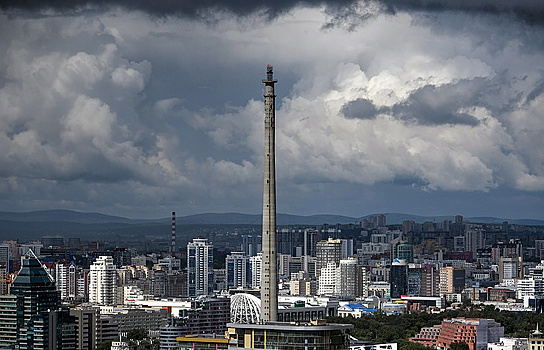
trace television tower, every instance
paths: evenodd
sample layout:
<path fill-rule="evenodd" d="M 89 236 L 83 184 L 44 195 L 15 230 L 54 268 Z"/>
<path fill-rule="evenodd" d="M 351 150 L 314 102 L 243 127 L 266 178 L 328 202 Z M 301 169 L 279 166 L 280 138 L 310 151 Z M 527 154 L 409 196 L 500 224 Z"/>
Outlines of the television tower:
<path fill-rule="evenodd" d="M 264 102 L 265 110 L 265 148 L 264 171 L 263 210 L 262 241 L 263 254 L 262 259 L 261 313 L 262 322 L 277 321 L 277 310 L 278 306 L 277 277 L 276 210 L 275 162 L 275 101 L 274 84 L 278 81 L 273 79 L 273 67 L 267 64 L 267 77 L 261 81 L 265 84 Z"/>

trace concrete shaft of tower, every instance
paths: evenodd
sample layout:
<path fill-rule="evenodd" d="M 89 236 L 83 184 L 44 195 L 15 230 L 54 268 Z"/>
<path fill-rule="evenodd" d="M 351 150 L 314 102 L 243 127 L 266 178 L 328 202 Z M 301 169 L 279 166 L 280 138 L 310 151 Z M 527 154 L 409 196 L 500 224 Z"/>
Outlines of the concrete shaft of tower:
<path fill-rule="evenodd" d="M 261 309 L 261 318 L 263 322 L 272 321 L 277 321 L 278 296 L 277 275 L 276 229 L 276 197 L 275 174 L 275 101 L 274 84 L 278 81 L 273 79 L 273 71 L 272 66 L 267 65 L 267 79 L 262 79 L 265 86 L 264 102 L 265 110 L 265 145 L 263 207 L 262 246 L 263 251 L 262 264 Z"/>

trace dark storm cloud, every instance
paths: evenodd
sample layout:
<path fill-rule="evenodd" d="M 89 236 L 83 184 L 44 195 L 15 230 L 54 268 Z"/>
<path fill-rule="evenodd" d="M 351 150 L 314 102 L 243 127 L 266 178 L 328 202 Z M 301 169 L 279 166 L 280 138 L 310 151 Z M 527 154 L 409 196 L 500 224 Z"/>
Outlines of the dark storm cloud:
<path fill-rule="evenodd" d="M 374 119 L 379 112 L 378 110 L 370 100 L 364 98 L 360 98 L 356 100 L 348 103 L 343 106 L 341 111 L 344 116 L 349 119 Z"/>
<path fill-rule="evenodd" d="M 38 1 L 29 0 L 0 0 L 0 8 L 5 10 L 9 9 L 38 11 L 43 10 L 54 10 L 62 12 L 75 12 L 114 7 L 120 7 L 131 10 L 137 10 L 159 16 L 176 16 L 199 17 L 208 10 L 214 10 L 227 11 L 237 15 L 247 15 L 261 10 L 270 17 L 274 17 L 279 14 L 288 11 L 297 6 L 319 6 L 326 5 L 330 13 L 341 13 L 358 1 L 354 0 L 304 0 L 279 0 L 273 1 L 255 0 L 251 1 L 243 0 L 204 0 L 198 1 L 182 0 L 178 1 L 174 0 L 157 1 L 151 0 L 53 0 Z M 389 13 L 412 10 L 437 12 L 450 10 L 454 11 L 499 14 L 513 14 L 529 23 L 544 23 L 544 2 L 540 0 L 443 0 L 379 0 L 374 2 L 384 5 L 382 10 Z M 340 20 L 342 16 L 336 18 Z"/>
<path fill-rule="evenodd" d="M 544 24 L 544 2 L 539 0 L 480 0 L 476 1 L 470 0 L 413 0 L 409 1 L 399 0 L 380 0 L 380 2 L 386 6 L 389 12 L 406 11 L 414 10 L 421 11 L 437 12 L 446 11 L 459 11 L 473 13 L 506 14 L 513 14 L 525 21 L 532 24 Z"/>
<path fill-rule="evenodd" d="M 475 79 L 473 80 L 462 80 L 458 82 L 441 86 L 427 85 L 413 92 L 406 101 L 397 104 L 392 107 L 383 107 L 377 108 L 370 100 L 362 98 L 346 103 L 342 108 L 341 112 L 347 119 L 374 119 L 379 113 L 389 113 L 400 119 L 423 125 L 459 124 L 474 126 L 480 124 L 476 118 L 466 113 L 458 112 L 463 108 L 485 105 L 481 91 L 487 91 L 489 82 L 484 79 Z"/>
<path fill-rule="evenodd" d="M 413 92 L 407 100 L 392 107 L 391 112 L 398 118 L 426 125 L 459 124 L 474 126 L 478 125 L 479 121 L 474 117 L 466 113 L 459 112 L 460 109 L 470 107 L 479 106 L 482 104 L 480 91 L 487 85 L 485 79 L 475 79 L 473 80 L 462 80 L 456 83 L 449 84 L 442 86 L 437 86 L 427 85 Z"/>
<path fill-rule="evenodd" d="M 258 11 L 262 11 L 270 17 L 274 17 L 279 14 L 288 11 L 293 8 L 300 5 L 311 6 L 319 6 L 327 3 L 326 1 L 314 0 L 301 1 L 285 0 L 266 1 L 262 0 L 255 0 L 251 1 L 243 0 L 202 0 L 198 1 L 184 0 L 177 1 L 173 0 L 158 1 L 152 0 L 95 0 L 91 1 L 85 0 L 56 0 L 38 1 L 26 0 L 20 1 L 4 0 L 0 0 L 0 8 L 4 9 L 27 10 L 36 11 L 53 9 L 62 12 L 76 12 L 97 9 L 106 9 L 112 7 L 120 7 L 131 10 L 139 10 L 153 15 L 162 16 L 176 16 L 199 17 L 206 11 L 211 10 L 227 11 L 237 15 L 247 15 Z M 353 3 L 355 0 L 337 0 L 330 3 L 335 7 L 339 7 Z"/>

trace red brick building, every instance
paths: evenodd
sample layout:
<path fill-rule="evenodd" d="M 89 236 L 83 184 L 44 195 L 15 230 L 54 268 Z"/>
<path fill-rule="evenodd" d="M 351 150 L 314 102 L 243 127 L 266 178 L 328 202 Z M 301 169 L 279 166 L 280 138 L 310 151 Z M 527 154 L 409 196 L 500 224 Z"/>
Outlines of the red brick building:
<path fill-rule="evenodd" d="M 440 326 L 428 327 L 422 328 L 421 332 L 409 340 L 420 343 L 426 346 L 436 347 L 438 349 L 449 349 L 451 343 L 458 342 L 464 342 L 468 344 L 470 350 L 478 350 L 487 349 L 487 344 L 491 342 L 498 342 L 499 338 L 504 336 L 504 328 L 498 323 L 491 319 L 476 319 L 457 318 L 449 320 L 444 320 Z"/>

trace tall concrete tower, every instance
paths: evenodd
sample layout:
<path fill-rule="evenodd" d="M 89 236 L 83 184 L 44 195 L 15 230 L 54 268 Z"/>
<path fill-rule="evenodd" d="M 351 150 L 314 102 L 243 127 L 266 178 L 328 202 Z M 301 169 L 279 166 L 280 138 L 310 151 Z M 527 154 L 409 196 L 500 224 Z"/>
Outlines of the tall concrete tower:
<path fill-rule="evenodd" d="M 175 212 L 172 212 L 172 216 L 171 233 L 171 241 L 170 252 L 173 256 L 175 254 L 176 250 L 176 221 L 175 223 L 176 217 Z"/>
<path fill-rule="evenodd" d="M 274 84 L 278 81 L 273 79 L 273 66 L 267 65 L 267 78 L 262 81 L 265 85 L 264 101 L 265 111 L 265 143 L 264 176 L 263 205 L 262 246 L 263 251 L 262 260 L 261 312 L 261 318 L 264 322 L 271 321 L 277 321 L 277 310 L 278 306 L 277 291 L 277 274 L 276 229 L 276 197 L 275 174 L 275 101 Z"/>

